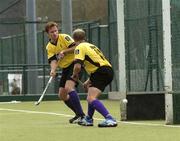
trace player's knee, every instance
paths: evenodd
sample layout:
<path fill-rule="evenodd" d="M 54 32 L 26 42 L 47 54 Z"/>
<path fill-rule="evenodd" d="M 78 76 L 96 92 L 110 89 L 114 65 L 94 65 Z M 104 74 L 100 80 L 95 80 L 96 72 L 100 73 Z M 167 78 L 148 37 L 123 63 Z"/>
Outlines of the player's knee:
<path fill-rule="evenodd" d="M 69 98 L 68 97 L 67 93 L 65 89 L 61 89 L 60 91 L 59 89 L 59 94 L 58 95 L 61 100 L 65 101 Z"/>
<path fill-rule="evenodd" d="M 66 92 L 69 93 L 75 89 L 71 86 L 67 85 L 65 87 Z"/>
<path fill-rule="evenodd" d="M 75 82 L 70 80 L 67 80 L 65 85 L 65 89 L 67 93 L 69 93 L 74 90 L 75 84 Z"/>
<path fill-rule="evenodd" d="M 86 99 L 88 103 L 90 103 L 96 99 L 96 98 L 91 96 L 87 96 L 87 99 Z"/>
<path fill-rule="evenodd" d="M 59 94 L 59 96 L 60 100 L 67 101 L 68 99 L 68 95 L 63 94 Z"/>

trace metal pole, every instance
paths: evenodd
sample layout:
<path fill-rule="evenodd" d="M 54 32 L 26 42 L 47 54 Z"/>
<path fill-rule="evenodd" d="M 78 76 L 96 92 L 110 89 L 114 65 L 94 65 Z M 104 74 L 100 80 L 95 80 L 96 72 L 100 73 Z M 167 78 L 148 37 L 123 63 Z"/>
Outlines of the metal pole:
<path fill-rule="evenodd" d="M 168 94 L 168 92 L 172 91 L 172 69 L 171 46 L 171 28 L 170 11 L 170 0 L 162 0 L 162 8 L 163 30 L 163 40 L 164 58 L 164 80 L 165 98 L 165 102 L 166 118 L 166 124 L 172 124 L 173 122 L 173 96 L 172 94 Z"/>
<path fill-rule="evenodd" d="M 36 1 L 34 0 L 26 0 L 26 17 L 27 22 L 31 22 L 26 25 L 26 48 L 27 46 L 26 50 L 27 64 L 38 64 L 37 51 L 37 34 L 36 23 L 32 23 L 35 21 L 36 21 Z M 28 93 L 34 94 L 37 93 L 37 88 L 38 88 L 37 84 L 38 72 L 30 72 L 29 70 L 28 75 Z M 24 83 L 26 83 L 25 81 Z"/>
<path fill-rule="evenodd" d="M 128 103 L 124 103 L 122 100 L 125 99 L 126 99 L 126 75 L 125 53 L 125 36 L 124 17 L 124 0 L 116 0 L 117 6 L 117 30 L 118 46 L 118 61 L 119 67 L 118 65 L 119 75 L 119 85 L 118 90 L 121 96 L 121 103 L 120 101 L 121 113 L 121 120 L 126 120 L 126 104 Z"/>
<path fill-rule="evenodd" d="M 72 0 L 61 0 L 61 6 L 62 20 L 62 28 L 61 32 L 64 33 L 71 35 L 72 33 Z"/>

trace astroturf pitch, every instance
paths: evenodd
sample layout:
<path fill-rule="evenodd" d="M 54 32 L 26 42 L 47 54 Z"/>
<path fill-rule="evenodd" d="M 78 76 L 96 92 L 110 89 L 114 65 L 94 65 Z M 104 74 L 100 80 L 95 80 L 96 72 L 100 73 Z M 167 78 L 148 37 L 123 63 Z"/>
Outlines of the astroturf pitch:
<path fill-rule="evenodd" d="M 101 102 L 103 102 L 109 110 L 112 115 L 118 120 L 118 126 L 114 128 L 98 128 L 97 125 L 104 118 L 96 112 L 95 114 L 94 125 L 93 127 L 84 127 L 74 124 L 69 124 L 68 122 L 69 118 L 73 117 L 73 113 L 66 107 L 62 101 L 43 101 L 39 106 L 35 106 L 33 102 L 9 103 L 0 103 L 0 141 L 172 141 L 180 141 L 180 126 L 168 126 L 164 125 L 164 121 L 141 121 L 121 122 L 120 120 L 119 101 L 114 101 L 106 100 Z M 83 108 L 86 114 L 87 109 L 87 105 L 86 101 L 81 101 Z"/>

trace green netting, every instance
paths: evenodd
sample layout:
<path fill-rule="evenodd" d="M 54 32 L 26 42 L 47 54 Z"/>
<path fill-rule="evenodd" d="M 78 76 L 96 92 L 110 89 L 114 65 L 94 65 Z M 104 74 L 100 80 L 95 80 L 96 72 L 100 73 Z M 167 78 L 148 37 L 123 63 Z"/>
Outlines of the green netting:
<path fill-rule="evenodd" d="M 8 75 L 11 74 L 21 74 L 22 76 L 22 93 L 23 95 L 28 93 L 27 88 L 28 90 L 28 81 L 29 81 L 27 77 L 27 73 L 30 72 L 34 73 L 38 73 L 38 77 L 36 78 L 37 79 L 32 81 L 37 81 L 38 86 L 37 93 L 42 93 L 43 89 L 44 89 L 46 84 L 48 80 L 49 70 L 50 72 L 49 65 L 41 64 L 36 65 L 18 64 L 12 64 L 14 65 L 6 64 L 1 64 L 0 67 L 0 81 L 2 89 L 0 95 L 5 95 L 10 94 L 9 91 L 9 82 Z M 52 84 L 48 91 L 48 93 L 54 94 L 56 90 L 55 88 L 55 84 Z"/>
<path fill-rule="evenodd" d="M 0 45 L 1 52 L 0 50 L 1 60 L 1 64 L 21 64 L 25 63 L 25 54 L 24 56 L 25 50 L 25 43 L 24 36 L 22 35 L 14 35 L 12 36 L 2 37 L 0 40 L 1 44 Z"/>
<path fill-rule="evenodd" d="M 137 0 L 126 0 L 125 3 L 125 37 L 126 45 L 125 43 L 126 52 L 127 80 L 128 91 L 158 91 L 163 89 L 162 64 L 163 53 L 162 50 L 162 23 L 161 4 L 161 0 L 151 0 L 147 1 Z"/>
<path fill-rule="evenodd" d="M 125 21 L 125 37 L 126 59 L 127 85 L 128 91 L 158 91 L 163 90 L 163 55 L 162 42 L 163 44 L 162 35 L 162 0 L 126 0 L 124 5 Z M 116 9 L 116 0 L 108 0 L 108 26 L 100 26 L 98 21 L 78 23 L 74 24 L 74 28 L 82 28 L 86 31 L 87 39 L 90 43 L 91 42 L 100 48 L 113 65 L 115 76 L 110 89 L 113 91 L 118 90 L 118 79 L 119 75 L 118 64 L 117 32 Z M 18 19 L 14 18 L 4 18 L 0 20 L 0 28 L 3 30 L 0 34 L 0 64 L 25 64 L 27 52 L 26 51 L 26 35 L 25 30 L 26 24 L 35 24 L 34 22 L 26 23 L 23 18 Z M 172 52 L 173 74 L 173 90 L 180 90 L 180 84 L 178 83 L 180 78 L 179 67 L 179 62 L 180 27 L 180 2 L 177 0 L 171 0 L 172 39 Z M 45 49 L 45 46 L 48 41 L 46 34 L 42 31 L 45 23 L 36 23 L 38 31 L 37 35 L 38 59 L 38 64 L 47 64 L 47 57 Z"/>
<path fill-rule="evenodd" d="M 46 45 L 48 41 L 48 39 L 47 35 L 44 34 L 47 34 L 43 31 L 39 32 L 37 34 L 37 41 L 38 55 L 38 63 L 43 64 L 48 64 L 46 52 Z"/>
<path fill-rule="evenodd" d="M 172 38 L 171 36 L 172 42 L 172 74 L 173 90 L 175 91 L 179 91 L 180 89 L 180 55 L 180 21 L 180 1 L 178 0 L 171 0 L 171 30 Z M 173 119 L 175 124 L 178 123 L 179 125 L 180 121 L 180 102 L 180 93 L 178 92 L 174 94 L 173 95 Z"/>
<path fill-rule="evenodd" d="M 118 83 L 119 72 L 118 69 L 118 55 L 117 38 L 117 25 L 116 14 L 117 16 L 116 9 L 116 0 L 109 0 L 108 3 L 109 1 L 108 8 L 109 6 L 108 14 L 109 12 L 108 19 L 108 34 L 109 46 L 108 44 L 109 48 L 109 59 L 112 64 L 114 71 L 114 78 L 111 84 L 111 90 L 113 91 L 117 91 L 118 89 L 119 84 Z"/>
<path fill-rule="evenodd" d="M 175 91 L 179 91 L 180 89 L 180 82 L 179 84 L 180 80 L 180 46 L 179 48 L 180 44 L 180 1 L 176 0 L 171 0 L 171 24 L 172 40 L 172 61 L 173 67 L 172 71 L 173 79 L 173 90 Z"/>
<path fill-rule="evenodd" d="M 162 33 L 162 0 L 146 0 L 148 1 L 140 0 L 126 0 L 124 8 L 125 16 L 125 37 L 126 57 L 126 61 L 127 81 L 128 91 L 156 91 L 163 90 L 163 51 L 162 46 L 163 42 Z M 179 59 L 180 53 L 179 49 L 180 41 L 180 0 L 171 0 L 171 13 L 172 47 L 173 81 L 173 90 L 178 91 L 180 88 L 180 75 L 179 70 L 180 63 Z M 117 51 L 116 44 L 117 46 L 116 37 L 117 36 L 116 29 L 116 0 L 109 0 L 109 23 L 110 29 L 109 33 L 111 38 L 110 45 L 111 53 L 114 55 L 110 55 L 111 59 L 116 72 L 117 70 Z M 115 39 L 115 41 L 112 40 Z"/>

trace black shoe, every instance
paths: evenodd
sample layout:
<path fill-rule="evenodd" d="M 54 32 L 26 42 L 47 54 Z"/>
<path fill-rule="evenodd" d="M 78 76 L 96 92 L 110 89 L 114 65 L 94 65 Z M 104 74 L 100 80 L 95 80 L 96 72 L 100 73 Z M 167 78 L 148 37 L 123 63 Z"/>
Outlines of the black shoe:
<path fill-rule="evenodd" d="M 81 118 L 81 117 L 76 115 L 76 116 L 70 119 L 69 122 L 69 123 L 74 124 L 78 123 Z"/>

